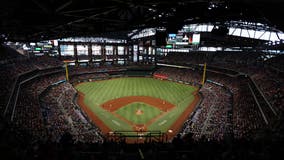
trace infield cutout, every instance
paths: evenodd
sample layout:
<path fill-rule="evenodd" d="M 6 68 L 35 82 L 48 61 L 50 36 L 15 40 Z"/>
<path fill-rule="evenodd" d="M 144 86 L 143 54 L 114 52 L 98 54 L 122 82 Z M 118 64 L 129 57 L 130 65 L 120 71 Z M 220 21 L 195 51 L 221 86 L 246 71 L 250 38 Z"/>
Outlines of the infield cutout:
<path fill-rule="evenodd" d="M 113 112 L 119 109 L 120 108 L 125 106 L 131 103 L 137 102 L 137 103 L 141 102 L 157 108 L 165 112 L 169 111 L 170 110 L 175 107 L 175 105 L 169 102 L 162 99 L 148 96 L 126 96 L 128 97 L 123 97 L 115 99 L 110 100 L 102 104 L 101 107 L 108 111 Z"/>

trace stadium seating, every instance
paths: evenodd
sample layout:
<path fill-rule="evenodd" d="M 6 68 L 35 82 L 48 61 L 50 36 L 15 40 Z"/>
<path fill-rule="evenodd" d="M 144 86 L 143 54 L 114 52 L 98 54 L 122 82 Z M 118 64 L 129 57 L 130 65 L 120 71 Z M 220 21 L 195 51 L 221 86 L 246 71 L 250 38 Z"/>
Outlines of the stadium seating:
<path fill-rule="evenodd" d="M 219 53 L 215 55 L 205 56 L 197 56 L 201 53 L 194 53 L 190 55 L 170 55 L 164 58 L 161 62 L 172 64 L 182 64 L 190 68 L 158 67 L 153 70 L 153 74 L 166 75 L 169 80 L 185 82 L 198 87 L 203 98 L 191 116 L 185 121 L 181 131 L 169 144 L 154 144 L 160 147 L 157 155 L 166 159 L 193 156 L 197 158 L 203 158 L 230 159 L 226 154 L 235 155 L 239 158 L 243 156 L 257 158 L 260 151 L 252 149 L 259 144 L 258 138 L 264 139 L 272 143 L 264 147 L 273 148 L 283 141 L 278 141 L 283 135 L 283 127 L 281 122 L 283 113 L 283 82 L 282 73 L 268 66 L 254 65 L 255 61 L 251 60 L 256 58 L 257 54 L 244 53 L 240 56 Z M 31 59 L 21 59 L 10 64 L 1 64 L 1 74 L 6 76 L 1 76 L 1 113 L 4 113 L 11 94 L 15 96 L 15 105 L 8 106 L 14 114 L 8 120 L 3 116 L 2 127 L 3 135 L 7 137 L 1 145 L 7 142 L 17 146 L 17 142 L 8 137 L 12 137 L 28 147 L 15 146 L 20 152 L 15 157 L 23 156 L 22 152 L 26 152 L 25 157 L 32 158 L 36 152 L 38 157 L 54 158 L 63 156 L 58 154 L 58 150 L 73 152 L 79 157 L 84 157 L 96 156 L 102 158 L 107 150 L 111 150 L 108 159 L 112 154 L 119 153 L 115 155 L 122 158 L 126 155 L 118 148 L 130 151 L 130 147 L 121 142 L 110 142 L 105 139 L 98 127 L 91 123 L 86 114 L 72 101 L 77 92 L 70 83 L 60 83 L 65 81 L 65 75 L 62 67 L 64 63 L 49 57 L 38 57 Z M 101 66 L 99 67 L 80 67 L 70 68 L 70 82 L 75 83 L 79 81 L 85 81 L 109 78 L 115 73 L 122 76 L 128 66 Z M 258 103 L 265 104 L 265 99 L 261 99 L 262 93 L 277 113 L 278 120 L 266 125 L 263 115 L 269 115 L 264 108 L 261 114 Z M 212 67 L 207 70 L 205 85 L 201 85 L 202 69 L 198 64 L 206 62 Z M 146 157 L 151 157 L 151 152 L 156 149 L 148 143 L 140 147 L 144 149 Z M 237 150 L 251 149 L 251 155 L 238 155 Z M 41 150 L 49 148 L 54 155 L 48 155 Z M 187 151 L 179 155 L 180 149 L 187 147 Z M 174 148 L 173 154 L 167 154 L 170 148 Z M 228 145 L 227 140 L 233 141 L 234 146 Z M 67 148 L 65 142 L 69 144 L 73 149 Z M 229 147 L 222 153 L 223 146 Z M 209 149 L 204 155 L 204 147 Z M 230 146 L 236 149 L 231 151 Z M 20 88 L 18 92 L 14 88 Z M 195 64 L 194 68 L 190 63 Z"/>

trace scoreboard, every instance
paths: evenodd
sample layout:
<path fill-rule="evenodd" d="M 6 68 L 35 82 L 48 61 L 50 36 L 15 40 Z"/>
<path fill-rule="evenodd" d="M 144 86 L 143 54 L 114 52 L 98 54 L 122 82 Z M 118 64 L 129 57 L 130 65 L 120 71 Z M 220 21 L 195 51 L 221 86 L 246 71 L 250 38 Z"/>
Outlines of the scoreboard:
<path fill-rule="evenodd" d="M 167 41 L 166 49 L 167 48 L 174 48 L 191 47 L 193 45 L 198 45 L 200 42 L 200 33 L 182 32 L 176 33 L 178 34 L 172 33 L 168 34 Z"/>

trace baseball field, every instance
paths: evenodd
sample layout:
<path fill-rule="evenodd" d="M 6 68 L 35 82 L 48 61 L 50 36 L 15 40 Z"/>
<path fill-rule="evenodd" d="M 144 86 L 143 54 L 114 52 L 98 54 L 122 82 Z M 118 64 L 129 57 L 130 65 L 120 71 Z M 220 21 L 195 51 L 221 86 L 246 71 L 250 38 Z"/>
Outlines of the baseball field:
<path fill-rule="evenodd" d="M 88 115 L 97 126 L 101 129 L 103 133 L 107 133 L 111 131 L 155 131 L 168 132 L 168 130 L 172 130 L 175 135 L 180 129 L 182 127 L 183 123 L 194 109 L 199 99 L 197 92 L 197 88 L 192 86 L 179 83 L 151 78 L 132 77 L 130 78 L 118 78 L 107 80 L 88 82 L 81 83 L 75 86 L 79 94 L 78 99 L 78 103 L 81 107 Z"/>

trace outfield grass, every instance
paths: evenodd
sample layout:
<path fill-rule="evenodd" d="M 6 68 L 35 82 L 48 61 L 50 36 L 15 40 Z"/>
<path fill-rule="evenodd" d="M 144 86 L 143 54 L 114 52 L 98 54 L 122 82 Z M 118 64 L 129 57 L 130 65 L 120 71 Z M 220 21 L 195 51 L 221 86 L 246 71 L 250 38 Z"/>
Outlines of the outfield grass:
<path fill-rule="evenodd" d="M 155 122 L 149 126 L 148 130 L 160 130 L 164 132 L 168 130 L 169 128 L 193 100 L 195 98 L 192 94 L 197 88 L 187 85 L 168 81 L 164 81 L 151 78 L 118 78 L 116 79 L 108 80 L 92 82 L 88 82 L 82 83 L 76 86 L 77 90 L 85 94 L 84 103 L 110 128 L 114 130 L 132 130 L 131 126 L 122 120 L 116 117 L 111 113 L 99 106 L 109 100 L 122 97 L 129 96 L 149 96 L 157 98 L 163 99 L 177 106 L 169 112 L 165 114 L 161 117 Z M 131 117 L 131 114 L 127 115 L 127 113 L 131 113 L 133 111 L 128 111 L 124 113 L 118 113 L 126 117 Z M 135 120 L 132 121 L 146 122 L 146 120 Z M 145 115 L 144 117 L 146 119 L 148 118 Z M 144 111 L 148 113 L 147 109 Z"/>
<path fill-rule="evenodd" d="M 119 109 L 114 113 L 116 113 L 121 116 L 132 122 L 136 124 L 145 124 L 151 120 L 152 119 L 161 114 L 162 112 L 161 110 L 155 107 L 148 105 L 144 103 L 139 103 L 135 102 L 127 105 Z M 139 115 L 136 114 L 137 110 L 139 110 L 143 113 Z"/>

